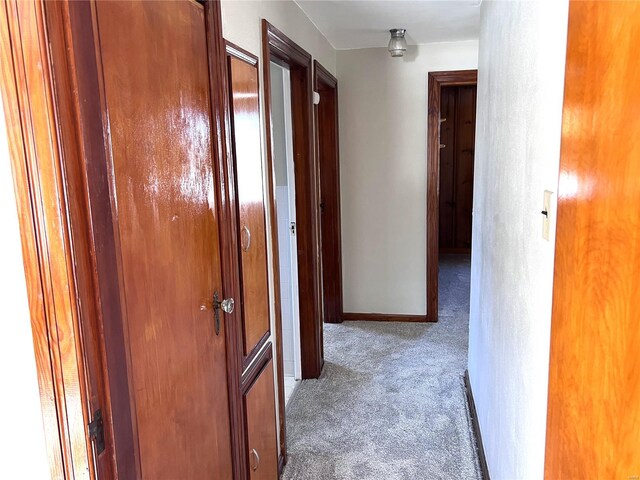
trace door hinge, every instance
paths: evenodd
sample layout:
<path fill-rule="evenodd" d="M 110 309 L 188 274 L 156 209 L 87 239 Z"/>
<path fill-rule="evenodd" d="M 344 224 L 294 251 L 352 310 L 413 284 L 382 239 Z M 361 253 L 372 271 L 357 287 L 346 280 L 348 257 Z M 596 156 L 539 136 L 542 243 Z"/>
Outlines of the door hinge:
<path fill-rule="evenodd" d="M 88 425 L 89 435 L 90 439 L 94 442 L 96 454 L 97 455 L 101 454 L 105 449 L 105 444 L 103 422 L 102 413 L 100 409 L 99 409 L 94 413 L 92 421 Z"/>

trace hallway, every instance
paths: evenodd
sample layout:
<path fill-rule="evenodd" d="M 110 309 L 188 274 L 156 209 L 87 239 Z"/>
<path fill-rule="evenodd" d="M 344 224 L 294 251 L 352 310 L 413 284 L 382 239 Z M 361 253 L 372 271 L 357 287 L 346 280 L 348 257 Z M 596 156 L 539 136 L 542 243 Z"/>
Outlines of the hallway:
<path fill-rule="evenodd" d="M 287 409 L 287 427 L 289 459 L 283 475 L 283 479 L 422 479 L 479 478 L 475 446 L 466 404 L 463 377 L 467 362 L 470 260 L 467 256 L 446 255 L 440 261 L 440 307 L 439 322 L 435 324 L 364 322 L 349 322 L 325 325 L 325 365 L 322 376 L 317 380 L 305 380 L 295 392 Z"/>

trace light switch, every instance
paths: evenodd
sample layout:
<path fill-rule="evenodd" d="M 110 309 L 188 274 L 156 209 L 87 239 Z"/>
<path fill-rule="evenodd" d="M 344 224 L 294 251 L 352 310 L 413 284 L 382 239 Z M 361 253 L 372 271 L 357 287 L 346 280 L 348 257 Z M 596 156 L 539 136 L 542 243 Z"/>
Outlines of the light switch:
<path fill-rule="evenodd" d="M 544 240 L 549 240 L 550 221 L 551 209 L 551 198 L 554 193 L 545 189 L 543 200 L 543 207 L 541 213 L 543 217 L 542 232 L 542 236 Z"/>

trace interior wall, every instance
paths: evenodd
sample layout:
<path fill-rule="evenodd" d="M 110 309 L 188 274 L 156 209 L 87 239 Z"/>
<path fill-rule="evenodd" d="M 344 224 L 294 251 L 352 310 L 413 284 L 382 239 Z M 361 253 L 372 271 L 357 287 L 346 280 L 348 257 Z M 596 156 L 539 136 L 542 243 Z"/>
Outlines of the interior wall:
<path fill-rule="evenodd" d="M 256 55 L 261 57 L 261 19 L 264 18 L 284 33 L 321 63 L 326 69 L 335 74 L 336 66 L 335 50 L 327 40 L 295 2 L 288 0 L 259 0 L 255 1 L 221 0 L 223 31 L 224 38 Z"/>
<path fill-rule="evenodd" d="M 0 224 L 3 230 L 0 242 L 0 303 L 3 309 L 2 330 L 0 337 L 0 382 L 3 386 L 2 405 L 0 409 L 0 478 L 50 478 L 48 459 L 46 450 L 32 334 L 18 220 L 7 141 L 5 118 L 0 103 Z"/>
<path fill-rule="evenodd" d="M 491 479 L 543 479 L 555 230 L 556 197 L 552 197 L 550 241 L 542 239 L 543 190 L 557 191 L 558 180 L 568 9 L 567 0 L 555 2 L 482 2 L 481 10 L 472 255 L 469 357 L 469 373 Z"/>
<path fill-rule="evenodd" d="M 361 313 L 426 314 L 426 200 L 427 76 L 430 71 L 463 70 L 477 68 L 478 41 L 465 41 L 410 46 L 403 58 L 392 58 L 385 47 L 337 51 L 337 65 L 339 89 L 339 119 L 344 311 Z"/>

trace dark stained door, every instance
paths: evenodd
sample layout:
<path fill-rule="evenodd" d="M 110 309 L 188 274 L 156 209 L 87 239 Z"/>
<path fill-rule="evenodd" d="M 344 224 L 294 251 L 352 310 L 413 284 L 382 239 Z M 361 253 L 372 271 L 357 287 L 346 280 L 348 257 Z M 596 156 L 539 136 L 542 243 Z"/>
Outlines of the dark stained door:
<path fill-rule="evenodd" d="M 328 323 L 342 323 L 342 289 L 340 203 L 338 137 L 338 110 L 337 83 L 334 78 L 329 76 L 328 72 L 324 73 L 331 83 L 325 83 L 318 76 L 319 65 L 316 61 L 316 80 L 317 90 L 320 94 L 320 102 L 317 106 L 317 127 L 320 180 L 321 244 L 322 266 L 324 321 Z"/>
<path fill-rule="evenodd" d="M 241 258 L 242 312 L 243 322 L 244 356 L 248 356 L 267 340 L 270 330 L 268 280 L 266 242 L 266 229 L 261 146 L 259 93 L 257 65 L 228 54 L 227 58 L 231 99 L 231 115 L 233 146 L 236 170 L 239 237 L 239 245 Z"/>
<path fill-rule="evenodd" d="M 96 2 L 100 52 L 102 59 L 115 216 L 117 220 L 126 325 L 134 429 L 137 433 L 142 478 L 151 479 L 229 479 L 232 474 L 224 330 L 216 336 L 212 306 L 213 293 L 221 290 L 221 271 L 212 144 L 212 121 L 204 6 L 192 1 L 173 2 Z"/>
<path fill-rule="evenodd" d="M 441 87 L 441 108 L 440 147 L 439 236 L 439 247 L 441 251 L 460 252 L 469 252 L 471 247 L 472 208 L 476 105 L 476 85 L 460 86 Z"/>

